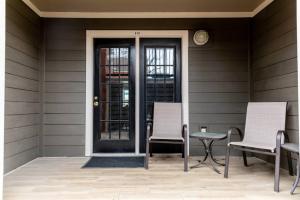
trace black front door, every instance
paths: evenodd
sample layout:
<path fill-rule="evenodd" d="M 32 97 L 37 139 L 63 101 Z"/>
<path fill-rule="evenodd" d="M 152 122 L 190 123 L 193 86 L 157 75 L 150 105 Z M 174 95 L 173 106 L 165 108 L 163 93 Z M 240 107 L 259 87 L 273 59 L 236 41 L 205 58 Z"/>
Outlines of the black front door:
<path fill-rule="evenodd" d="M 140 152 L 145 152 L 146 130 L 147 121 L 151 121 L 153 116 L 153 102 L 181 102 L 181 39 L 147 39 L 140 39 L 140 53 L 141 51 L 140 62 L 141 66 L 140 69 L 141 74 L 140 89 L 141 96 L 140 97 L 140 107 L 141 111 L 140 116 Z M 156 144 L 153 147 L 153 152 L 170 153 L 181 152 L 182 150 L 181 146 L 172 144 L 170 145 L 162 144 L 164 145 Z"/>
<path fill-rule="evenodd" d="M 134 39 L 95 39 L 94 42 L 95 51 L 94 84 L 94 125 L 93 148 L 93 153 L 112 153 L 135 152 L 135 137 L 134 124 L 135 120 L 134 109 L 134 66 L 135 54 L 134 43 Z"/>

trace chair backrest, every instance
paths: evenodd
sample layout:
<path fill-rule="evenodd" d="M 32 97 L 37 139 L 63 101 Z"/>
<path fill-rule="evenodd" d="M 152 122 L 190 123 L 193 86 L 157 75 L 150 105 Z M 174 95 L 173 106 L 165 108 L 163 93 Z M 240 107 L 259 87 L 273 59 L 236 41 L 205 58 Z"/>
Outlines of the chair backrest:
<path fill-rule="evenodd" d="M 245 133 L 243 141 L 263 145 L 269 148 L 276 148 L 276 137 L 278 130 L 285 130 L 286 118 L 287 102 L 252 102 L 248 103 L 246 121 Z"/>
<path fill-rule="evenodd" d="M 153 136 L 157 136 L 161 138 L 171 138 L 169 137 L 178 138 L 182 138 L 182 104 L 180 103 L 169 103 L 155 102 L 154 105 L 153 127 Z"/>

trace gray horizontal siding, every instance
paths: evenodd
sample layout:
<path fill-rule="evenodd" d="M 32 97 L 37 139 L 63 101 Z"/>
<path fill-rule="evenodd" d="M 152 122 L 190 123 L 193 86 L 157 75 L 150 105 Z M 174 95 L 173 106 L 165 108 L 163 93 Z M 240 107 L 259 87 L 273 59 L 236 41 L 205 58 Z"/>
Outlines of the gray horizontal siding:
<path fill-rule="evenodd" d="M 209 43 L 202 47 L 196 46 L 190 39 L 189 48 L 189 65 L 190 124 L 192 132 L 198 130 L 199 125 L 207 125 L 209 129 L 224 132 L 232 125 L 244 127 L 246 103 L 248 99 L 248 69 L 247 65 L 248 59 L 248 20 L 244 19 L 217 20 L 207 19 L 150 19 L 146 20 L 132 19 L 96 19 L 46 19 L 45 23 L 46 27 L 46 57 L 44 123 L 44 151 L 46 156 L 84 155 L 85 92 L 85 29 L 189 29 L 191 38 L 195 30 L 202 28 L 209 30 L 211 38 Z M 191 151 L 202 145 L 197 141 L 192 144 Z M 222 146 L 225 144 L 221 143 L 216 145 Z"/>
<path fill-rule="evenodd" d="M 167 29 L 182 30 L 190 30 L 189 55 L 189 71 L 190 131 L 197 131 L 202 126 L 207 126 L 210 131 L 225 132 L 229 127 L 236 126 L 244 130 L 246 106 L 249 99 L 248 43 L 249 39 L 248 28 L 250 20 L 246 19 L 76 19 L 45 19 L 45 73 L 43 102 L 44 106 L 42 111 L 40 103 L 40 95 L 39 75 L 41 68 L 39 59 L 40 45 L 40 18 L 36 15 L 19 0 L 8 0 L 7 8 L 6 28 L 7 32 L 6 43 L 5 138 L 5 172 L 9 171 L 37 157 L 41 117 L 40 113 L 43 112 L 43 156 L 84 156 L 85 94 L 85 29 L 117 30 L 124 29 L 163 30 Z M 251 94 L 254 101 L 288 101 L 287 130 L 292 142 L 299 142 L 297 82 L 296 32 L 295 0 L 277 0 L 252 20 L 252 69 L 252 86 Z M 210 39 L 206 45 L 201 47 L 195 45 L 192 40 L 194 30 L 205 29 L 209 31 Z M 203 154 L 203 146 L 196 140 L 191 140 L 190 150 L 192 155 Z M 223 156 L 225 141 L 215 143 L 215 153 Z"/>
<path fill-rule="evenodd" d="M 32 91 L 24 90 L 17 88 L 12 88 L 6 87 L 5 90 L 5 99 L 8 103 L 9 101 L 18 102 L 39 102 L 40 96 L 39 92 L 37 91 Z"/>
<path fill-rule="evenodd" d="M 48 103 L 84 103 L 85 101 L 85 94 L 84 92 L 80 93 L 57 93 L 53 92 L 51 93 L 46 93 L 45 96 L 45 102 Z"/>
<path fill-rule="evenodd" d="M 47 61 L 46 64 L 47 68 L 46 69 L 47 72 L 81 72 L 85 72 L 85 61 Z"/>
<path fill-rule="evenodd" d="M 201 126 L 206 126 L 209 131 L 220 132 L 225 132 L 232 126 L 238 127 L 244 129 L 246 106 L 249 98 L 248 89 L 248 31 L 248 24 L 246 20 L 237 26 L 231 26 L 232 30 L 227 30 L 224 34 L 217 28 L 211 28 L 217 30 L 210 33 L 211 37 L 207 45 L 200 47 L 191 43 L 189 50 L 189 106 L 190 132 L 198 131 Z M 198 140 L 190 139 L 190 149 L 191 155 L 196 155 L 203 154 L 204 150 L 202 145 Z M 221 141 L 214 144 L 214 153 L 217 155 L 223 155 L 225 150 L 225 141 Z M 193 36 L 193 32 L 189 35 Z M 238 139 L 236 136 L 234 139 Z"/>
<path fill-rule="evenodd" d="M 80 20 L 70 20 L 70 23 L 67 22 L 64 27 L 60 27 L 61 23 L 50 23 L 47 19 L 45 25 L 46 26 L 45 43 L 46 41 L 45 80 L 44 109 L 44 126 L 43 128 L 44 142 L 43 148 L 45 156 L 84 156 L 85 122 L 85 31 Z M 55 32 L 54 30 L 61 32 Z"/>
<path fill-rule="evenodd" d="M 5 101 L 5 129 L 4 133 L 5 143 L 4 147 L 5 154 L 4 167 L 7 172 L 37 157 L 38 155 L 38 147 L 41 113 L 40 107 L 39 76 L 40 71 L 39 64 L 39 51 L 40 21 L 39 17 L 30 10 L 23 2 L 16 0 L 8 0 L 6 4 L 7 13 L 6 20 L 6 52 Z"/>
<path fill-rule="evenodd" d="M 253 101 L 288 101 L 287 126 L 286 126 L 291 142 L 299 143 L 298 105 L 297 76 L 297 56 L 296 17 L 296 0 L 276 0 L 262 12 L 254 18 L 252 30 L 253 41 L 252 48 L 253 71 L 252 75 L 253 85 Z M 284 158 L 282 163 L 286 163 Z"/>
<path fill-rule="evenodd" d="M 189 96 L 189 102 L 192 103 L 234 103 L 247 102 L 249 97 L 248 96 L 248 92 L 233 93 L 229 93 L 220 92 L 216 93 L 190 93 Z"/>
<path fill-rule="evenodd" d="M 44 156 L 53 157 L 68 156 L 72 157 L 73 156 L 77 157 L 78 156 L 82 156 L 84 155 L 84 151 L 85 149 L 84 145 L 69 145 L 66 144 L 62 145 L 45 145 L 44 148 Z"/>
<path fill-rule="evenodd" d="M 72 135 L 80 136 L 84 136 L 85 126 L 86 125 L 78 125 L 72 124 L 70 125 L 66 124 L 60 125 L 56 125 L 54 126 L 50 124 L 51 125 L 45 125 L 44 128 L 44 134 L 48 136 L 52 135 L 55 136 L 74 136 Z"/>

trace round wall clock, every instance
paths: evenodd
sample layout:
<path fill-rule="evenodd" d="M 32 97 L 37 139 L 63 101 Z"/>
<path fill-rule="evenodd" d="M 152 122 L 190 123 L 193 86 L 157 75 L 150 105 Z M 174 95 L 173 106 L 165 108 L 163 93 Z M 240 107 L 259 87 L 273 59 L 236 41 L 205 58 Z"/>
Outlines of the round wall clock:
<path fill-rule="evenodd" d="M 200 45 L 200 46 L 204 45 L 208 42 L 209 38 L 209 35 L 207 31 L 203 30 L 199 30 L 197 31 L 196 31 L 193 38 L 194 42 L 196 45 Z"/>

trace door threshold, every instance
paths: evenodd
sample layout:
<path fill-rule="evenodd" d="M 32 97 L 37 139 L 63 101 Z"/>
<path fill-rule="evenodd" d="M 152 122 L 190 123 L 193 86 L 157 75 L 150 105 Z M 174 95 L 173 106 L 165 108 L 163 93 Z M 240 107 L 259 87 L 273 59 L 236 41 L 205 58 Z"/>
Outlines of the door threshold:
<path fill-rule="evenodd" d="M 146 155 L 143 153 L 138 154 L 134 153 L 94 153 L 90 156 L 93 157 L 143 157 Z"/>

